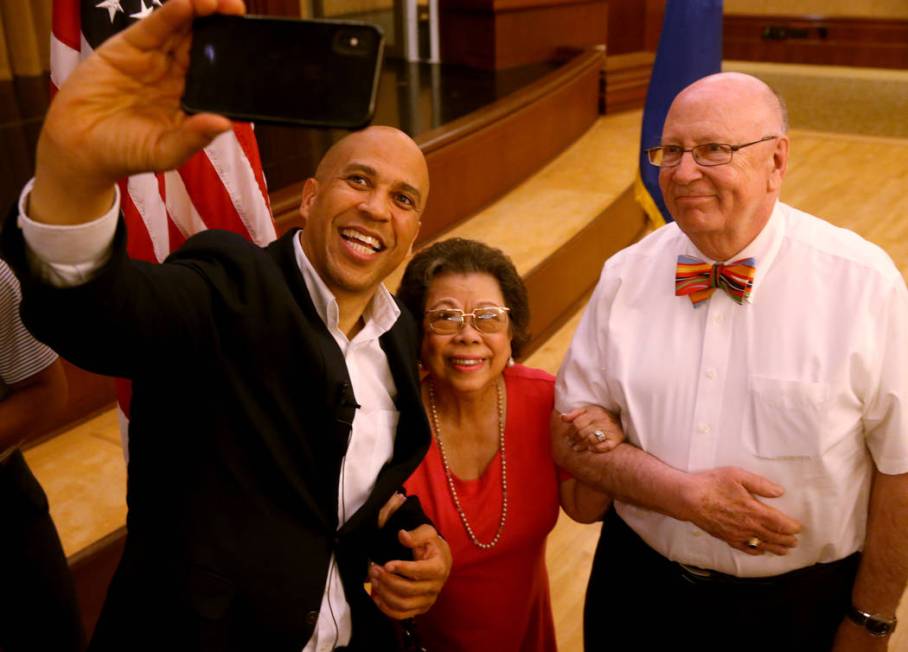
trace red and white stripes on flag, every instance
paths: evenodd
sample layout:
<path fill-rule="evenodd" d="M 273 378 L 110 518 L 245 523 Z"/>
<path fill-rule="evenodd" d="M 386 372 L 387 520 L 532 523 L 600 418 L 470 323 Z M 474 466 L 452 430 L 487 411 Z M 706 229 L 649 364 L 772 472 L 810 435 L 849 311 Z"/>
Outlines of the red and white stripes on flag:
<path fill-rule="evenodd" d="M 129 253 L 134 257 L 158 263 L 192 234 L 207 228 L 226 229 L 240 234 L 262 246 L 276 238 L 265 181 L 251 123 L 235 123 L 232 131 L 221 135 L 215 141 L 177 170 L 161 173 L 139 174 L 121 182 L 123 209 L 129 233 Z M 82 31 L 83 15 L 91 13 L 92 22 L 110 22 L 110 34 L 151 12 L 159 2 L 150 0 L 54 0 L 51 42 L 51 81 L 54 89 L 59 88 L 81 59 L 89 55 L 106 35 L 94 30 L 91 39 Z"/>
<path fill-rule="evenodd" d="M 248 123 L 234 123 L 232 131 L 224 133 L 177 170 L 135 175 L 120 182 L 123 212 L 128 231 L 128 250 L 131 257 L 152 262 L 161 262 L 190 236 L 209 227 L 237 232 L 259 245 L 265 245 L 276 238 L 267 190 L 252 125 Z M 148 15 L 161 4 L 160 0 L 54 0 L 51 42 L 51 72 L 52 94 L 60 87 L 75 67 L 109 36 Z M 118 386 L 121 407 L 128 416 L 128 393 Z"/>

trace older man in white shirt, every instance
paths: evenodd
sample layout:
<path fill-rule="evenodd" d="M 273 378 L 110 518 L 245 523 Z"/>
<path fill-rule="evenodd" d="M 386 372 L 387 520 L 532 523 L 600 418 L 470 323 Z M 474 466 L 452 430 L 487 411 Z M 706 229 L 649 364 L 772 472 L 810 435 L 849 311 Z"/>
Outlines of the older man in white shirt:
<path fill-rule="evenodd" d="M 553 439 L 557 460 L 578 478 L 616 495 L 616 508 L 606 519 L 587 598 L 586 649 L 602 649 L 618 631 L 636 632 L 643 649 L 663 649 L 669 645 L 701 649 L 884 650 L 908 574 L 908 358 L 908 293 L 900 273 L 882 250 L 857 236 L 777 201 L 790 150 L 782 101 L 760 80 L 740 74 L 718 74 L 693 83 L 676 98 L 666 119 L 661 146 L 650 151 L 650 161 L 660 166 L 660 187 L 675 221 L 609 260 L 559 374 L 556 408 L 564 414 L 581 405 L 600 405 L 619 415 L 629 442 L 606 454 L 572 450 L 570 437 L 596 426 L 556 418 Z"/>

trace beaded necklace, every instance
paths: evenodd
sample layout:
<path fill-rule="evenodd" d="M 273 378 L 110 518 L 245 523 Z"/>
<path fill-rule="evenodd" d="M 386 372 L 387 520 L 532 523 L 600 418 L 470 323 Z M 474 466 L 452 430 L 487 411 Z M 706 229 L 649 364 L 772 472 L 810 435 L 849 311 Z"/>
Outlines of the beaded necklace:
<path fill-rule="evenodd" d="M 453 480 L 440 430 L 434 391 L 434 383 L 430 380 L 427 385 L 433 429 L 439 448 L 449 490 L 456 509 L 468 535 L 474 545 L 483 550 L 491 549 L 499 542 L 505 525 L 508 508 L 507 477 L 506 468 L 505 441 L 504 433 L 505 429 L 504 400 L 501 388 L 502 380 L 496 382 L 498 413 L 498 428 L 499 448 L 501 455 L 501 470 L 502 506 L 498 529 L 493 539 L 488 543 L 481 542 L 476 536 L 461 505 Z"/>

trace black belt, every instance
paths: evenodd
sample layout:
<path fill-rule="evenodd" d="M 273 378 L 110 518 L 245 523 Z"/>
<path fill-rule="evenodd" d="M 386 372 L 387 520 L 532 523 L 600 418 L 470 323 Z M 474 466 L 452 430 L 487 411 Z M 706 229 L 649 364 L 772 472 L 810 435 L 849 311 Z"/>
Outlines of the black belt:
<path fill-rule="evenodd" d="M 645 543 L 635 531 L 617 514 L 617 510 L 611 508 L 605 515 L 603 530 L 605 536 L 615 537 L 621 540 L 626 555 L 630 551 L 638 551 L 648 562 L 661 569 L 663 574 L 682 578 L 688 584 L 700 586 L 712 586 L 766 588 L 770 587 L 782 589 L 802 582 L 806 584 L 832 578 L 841 574 L 855 574 L 861 557 L 860 552 L 854 553 L 842 559 L 826 563 L 820 563 L 773 576 L 753 577 L 738 577 L 714 570 L 701 568 L 671 561 Z"/>
<path fill-rule="evenodd" d="M 775 587 L 795 582 L 811 581 L 830 574 L 836 573 L 848 566 L 857 566 L 860 560 L 860 553 L 856 552 L 844 558 L 831 562 L 818 564 L 790 571 L 781 575 L 758 577 L 738 577 L 710 569 L 704 569 L 675 562 L 671 563 L 682 578 L 692 584 L 707 584 Z"/>

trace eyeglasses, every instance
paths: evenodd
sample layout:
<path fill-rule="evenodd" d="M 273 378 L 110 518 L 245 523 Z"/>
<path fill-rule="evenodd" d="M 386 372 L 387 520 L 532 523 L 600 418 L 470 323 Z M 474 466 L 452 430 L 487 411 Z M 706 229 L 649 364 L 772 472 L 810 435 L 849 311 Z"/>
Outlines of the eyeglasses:
<path fill-rule="evenodd" d="M 436 334 L 456 334 L 464 328 L 466 317 L 471 318 L 473 328 L 484 333 L 496 333 L 504 331 L 508 325 L 508 316 L 509 308 L 501 306 L 478 307 L 472 313 L 466 313 L 461 309 L 444 308 L 429 310 L 425 313 L 429 328 Z"/>
<path fill-rule="evenodd" d="M 756 144 L 779 138 L 779 136 L 767 136 L 758 140 L 742 144 L 733 145 L 718 143 L 705 143 L 687 149 L 676 145 L 668 145 L 646 149 L 649 163 L 657 167 L 673 167 L 679 165 L 685 152 L 690 152 L 695 162 L 702 166 L 716 166 L 730 163 L 736 151 Z"/>

